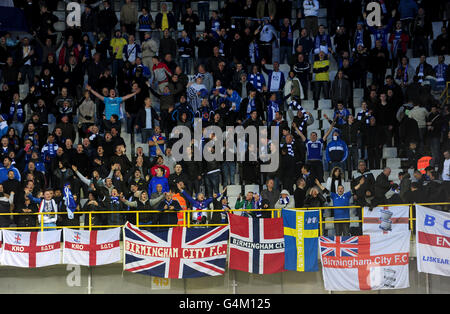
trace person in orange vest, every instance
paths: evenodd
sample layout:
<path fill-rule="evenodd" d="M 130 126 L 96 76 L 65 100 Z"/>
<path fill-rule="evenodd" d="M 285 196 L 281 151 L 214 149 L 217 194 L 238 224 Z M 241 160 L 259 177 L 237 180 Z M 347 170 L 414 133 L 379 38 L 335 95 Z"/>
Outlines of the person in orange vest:
<path fill-rule="evenodd" d="M 177 191 L 177 193 L 173 194 L 172 198 L 177 201 L 180 205 L 182 210 L 177 212 L 178 223 L 176 224 L 181 225 L 185 224 L 184 223 L 184 214 L 187 209 L 187 203 L 185 198 Z M 176 190 L 175 188 L 174 190 Z M 184 186 L 183 187 L 184 189 Z"/>
<path fill-rule="evenodd" d="M 426 168 L 429 167 L 432 159 L 433 158 L 429 156 L 425 156 L 421 158 L 420 158 L 417 163 L 417 168 L 422 174 L 426 174 Z"/>

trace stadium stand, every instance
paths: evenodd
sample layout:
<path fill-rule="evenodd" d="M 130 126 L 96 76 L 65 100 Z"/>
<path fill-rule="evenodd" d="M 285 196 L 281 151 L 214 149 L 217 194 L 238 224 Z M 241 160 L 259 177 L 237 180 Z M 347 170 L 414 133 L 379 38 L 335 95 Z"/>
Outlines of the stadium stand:
<path fill-rule="evenodd" d="M 18 191 L 12 201 L 16 211 L 20 211 L 29 192 L 38 198 L 49 188 L 62 192 L 68 183 L 81 210 L 90 200 L 96 200 L 100 210 L 116 202 L 125 209 L 122 199 L 138 199 L 142 192 L 147 192 L 152 199 L 162 193 L 153 188 L 152 181 L 162 183 L 164 192 L 177 192 L 180 180 L 192 196 L 202 192 L 209 198 L 226 188 L 230 208 L 249 191 L 260 194 L 269 179 L 275 180 L 275 191 L 290 190 L 293 198 L 297 180 L 320 175 L 313 166 L 309 175 L 302 172 L 302 166 L 311 164 L 308 158 L 313 148 L 301 139 L 315 131 L 321 139 L 333 127 L 320 154 L 326 181 L 334 165 L 339 165 L 344 173 L 343 190 L 355 192 L 352 182 L 358 178 L 357 163 L 363 159 L 376 180 L 386 167 L 390 168 L 388 179 L 393 189 L 404 180 L 420 183 L 423 201 L 448 201 L 449 157 L 448 61 L 449 57 L 448 39 L 445 33 L 450 9 L 444 1 L 437 1 L 434 8 L 423 2 L 415 7 L 411 18 L 403 19 L 406 9 L 394 1 L 384 10 L 383 26 L 394 25 L 384 32 L 370 27 L 363 21 L 365 10 L 358 1 L 332 18 L 328 13 L 325 1 L 319 1 L 321 7 L 306 19 L 302 1 L 268 1 L 277 7 L 275 15 L 263 1 L 210 1 L 206 20 L 200 20 L 197 2 L 188 0 L 185 6 L 176 1 L 82 1 L 81 27 L 67 27 L 66 1 L 50 2 L 31 6 L 25 1 L 15 1 L 15 6 L 23 10 L 29 24 L 29 33 L 7 31 L 2 33 L 0 42 L 2 134 L 6 142 L 2 149 L 3 167 L 0 171 L 4 192 Z M 227 125 L 282 126 L 287 123 L 286 133 L 280 135 L 280 164 L 276 172 L 260 173 L 261 161 L 199 162 L 176 160 L 169 150 L 175 142 L 173 128 L 179 124 L 194 129 L 192 119 L 200 118 L 204 124 L 223 128 Z M 423 156 L 433 156 L 430 166 L 421 178 L 402 175 L 417 170 L 417 159 Z M 432 193 L 426 188 L 432 180 L 443 186 L 441 194 Z M 297 116 L 297 110 L 309 112 L 314 121 L 302 121 Z M 65 205 L 61 194 L 52 196 L 63 211 Z M 264 85 L 251 70 L 255 63 L 264 80 Z M 336 109 L 339 102 L 347 106 L 349 115 Z M 149 20 L 144 13 L 142 3 L 150 3 Z M 163 166 L 165 174 L 158 178 L 154 169 Z M 203 139 L 192 149 L 201 148 L 211 139 Z M 143 151 L 143 164 L 137 162 L 139 149 Z M 379 159 L 379 167 L 373 168 L 368 162 Z M 10 220 L 0 227 L 14 226 L 18 222 Z M 313 98 L 320 85 L 323 90 L 318 99 Z M 175 172 L 177 162 L 182 166 L 182 175 Z M 374 206 L 354 200 L 350 204 Z M 412 197 L 402 200 L 406 203 L 419 200 Z M 394 21 L 404 21 L 396 31 Z M 12 178 L 8 178 L 11 168 L 17 169 Z M 294 207 L 305 207 L 299 198 Z M 249 83 L 241 84 L 243 72 Z M 363 112 L 361 104 L 367 102 L 367 111 Z M 294 99 L 299 107 L 290 107 Z M 279 72 L 274 69 L 275 62 L 279 64 Z M 296 79 L 288 78 L 292 70 Z M 250 14 L 242 19 L 241 12 Z M 280 111 L 281 119 L 273 115 Z M 298 131 L 291 125 L 295 120 Z M 304 61 L 297 61 L 300 53 Z"/>

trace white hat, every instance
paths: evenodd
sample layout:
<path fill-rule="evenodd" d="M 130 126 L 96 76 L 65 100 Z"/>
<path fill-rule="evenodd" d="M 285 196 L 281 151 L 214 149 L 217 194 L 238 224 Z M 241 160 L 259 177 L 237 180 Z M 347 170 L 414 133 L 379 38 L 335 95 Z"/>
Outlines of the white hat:
<path fill-rule="evenodd" d="M 285 194 L 290 195 L 290 193 L 285 189 L 281 191 L 280 194 Z"/>

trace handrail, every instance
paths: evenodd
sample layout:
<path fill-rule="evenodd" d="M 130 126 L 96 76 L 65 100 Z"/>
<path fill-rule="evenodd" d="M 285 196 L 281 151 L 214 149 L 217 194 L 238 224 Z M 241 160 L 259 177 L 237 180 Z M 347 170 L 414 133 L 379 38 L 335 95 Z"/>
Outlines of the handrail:
<path fill-rule="evenodd" d="M 450 97 L 449 95 L 450 81 L 447 81 L 446 83 L 446 87 L 441 94 L 439 98 L 440 103 L 443 105 L 445 105 Z M 442 100 L 444 97 L 445 95 L 445 101 L 442 101 Z"/>
<path fill-rule="evenodd" d="M 190 228 L 193 227 L 208 227 L 225 226 L 228 224 L 214 224 L 210 223 L 204 224 L 192 224 L 191 219 L 187 219 L 191 213 L 200 212 L 197 210 L 183 210 L 183 225 L 176 224 L 156 225 L 139 224 L 139 214 L 160 213 L 177 213 L 180 211 L 174 211 L 144 210 L 123 210 L 119 211 L 77 211 L 73 213 L 76 215 L 88 214 L 88 225 L 61 226 L 44 226 L 42 218 L 39 226 L 31 227 L 1 227 L 0 229 L 7 230 L 33 230 L 40 229 L 41 232 L 45 229 L 58 229 L 71 228 L 88 229 L 90 232 L 93 228 L 96 229 L 120 227 L 124 225 L 92 225 L 92 215 L 105 214 L 136 214 L 136 225 L 139 227 L 150 227 L 163 228 L 181 226 Z M 322 218 L 322 210 L 332 209 L 331 210 L 343 208 L 363 208 L 362 206 L 354 205 L 348 206 L 307 207 L 303 208 L 292 208 L 289 210 L 320 210 L 319 221 L 319 234 L 323 235 L 323 230 L 322 225 L 329 223 L 351 223 L 353 222 L 362 223 L 364 218 L 361 210 L 361 219 L 357 220 L 333 220 L 327 221 Z M 410 229 L 413 230 L 413 222 L 417 219 L 413 217 L 413 207 L 416 205 L 428 206 L 439 205 L 450 205 L 450 202 L 441 202 L 439 203 L 398 204 L 393 204 L 377 205 L 377 207 L 386 207 L 409 206 L 409 216 Z M 230 209 L 229 212 L 245 211 L 246 212 L 271 212 L 271 217 L 281 217 L 280 213 L 283 209 Z M 0 213 L 0 216 L 11 216 L 50 215 L 65 215 L 69 214 L 65 211 L 63 212 L 19 213 Z M 201 212 L 223 212 L 223 209 L 208 209 L 206 210 L 201 210 Z"/>

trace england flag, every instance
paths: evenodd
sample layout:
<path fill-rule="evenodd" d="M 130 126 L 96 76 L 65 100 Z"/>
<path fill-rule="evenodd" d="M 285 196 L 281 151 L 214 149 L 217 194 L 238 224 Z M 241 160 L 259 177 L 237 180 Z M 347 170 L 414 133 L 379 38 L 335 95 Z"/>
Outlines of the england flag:
<path fill-rule="evenodd" d="M 110 264 L 115 262 L 120 261 L 120 227 L 116 228 L 103 230 L 91 230 L 93 231 L 82 230 L 64 229 L 63 264 L 70 264 L 90 266 Z"/>
<path fill-rule="evenodd" d="M 320 246 L 322 267 L 325 290 L 338 291 L 370 290 L 389 289 L 397 289 L 409 287 L 409 265 L 410 231 L 385 234 L 380 233 L 360 236 L 344 236 L 328 237 L 322 236 L 319 240 Z"/>
<path fill-rule="evenodd" d="M 60 242 L 61 236 L 61 230 L 55 230 L 40 232 L 20 232 L 7 230 L 3 230 L 3 250 L 1 256 L 1 264 L 4 265 L 28 268 L 32 268 L 48 266 L 58 264 L 61 262 Z"/>

